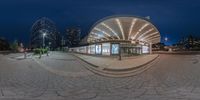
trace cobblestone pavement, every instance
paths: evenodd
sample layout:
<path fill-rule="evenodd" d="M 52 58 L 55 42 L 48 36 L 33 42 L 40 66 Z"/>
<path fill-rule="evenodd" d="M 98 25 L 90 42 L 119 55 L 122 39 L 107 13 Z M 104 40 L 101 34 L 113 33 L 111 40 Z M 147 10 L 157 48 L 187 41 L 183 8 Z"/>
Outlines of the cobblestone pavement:
<path fill-rule="evenodd" d="M 159 61 L 149 69 L 142 73 L 135 76 L 123 78 L 113 78 L 100 76 L 93 73 L 87 70 L 84 66 L 90 66 L 85 63 L 66 53 L 62 53 L 54 52 L 48 57 L 44 57 L 41 59 L 15 59 L 16 55 L 0 55 L 0 100 L 200 100 L 200 56 L 196 55 L 160 55 Z"/>

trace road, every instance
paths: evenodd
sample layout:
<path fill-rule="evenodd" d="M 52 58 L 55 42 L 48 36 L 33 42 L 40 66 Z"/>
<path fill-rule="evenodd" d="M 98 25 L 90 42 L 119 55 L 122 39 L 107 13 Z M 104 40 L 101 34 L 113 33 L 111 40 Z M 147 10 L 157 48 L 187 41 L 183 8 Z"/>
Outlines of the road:
<path fill-rule="evenodd" d="M 66 53 L 53 52 L 49 57 L 42 57 L 42 59 L 18 59 L 16 58 L 19 54 L 0 55 L 0 100 L 199 100 L 200 98 L 200 55 L 160 55 L 159 61 L 150 68 L 144 72 L 134 76 L 123 78 L 114 78 L 101 76 L 87 70 L 85 66 L 90 66 L 85 63 L 71 55 Z"/>

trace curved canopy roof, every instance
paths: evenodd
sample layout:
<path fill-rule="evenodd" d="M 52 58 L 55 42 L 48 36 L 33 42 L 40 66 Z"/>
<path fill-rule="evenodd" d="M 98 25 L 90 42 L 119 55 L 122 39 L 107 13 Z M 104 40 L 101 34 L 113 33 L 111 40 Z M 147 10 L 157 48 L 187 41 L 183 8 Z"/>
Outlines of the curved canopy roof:
<path fill-rule="evenodd" d="M 156 27 L 149 21 L 146 19 L 138 17 L 129 16 L 125 16 L 119 17 L 120 16 L 114 17 L 115 16 L 111 17 L 101 20 L 96 24 L 94 26 L 90 32 L 88 36 L 87 42 L 89 43 L 93 43 L 107 41 L 112 41 L 110 40 L 116 41 L 120 40 L 121 41 L 135 41 L 135 42 L 139 41 L 147 43 L 156 43 L 160 42 L 160 34 Z"/>

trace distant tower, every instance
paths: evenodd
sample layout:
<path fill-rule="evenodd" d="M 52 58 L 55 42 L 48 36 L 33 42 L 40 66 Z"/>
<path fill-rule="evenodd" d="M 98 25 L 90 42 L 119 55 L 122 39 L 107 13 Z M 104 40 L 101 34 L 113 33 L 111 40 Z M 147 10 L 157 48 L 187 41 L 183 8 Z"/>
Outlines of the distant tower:
<path fill-rule="evenodd" d="M 150 16 L 146 16 L 145 18 L 150 20 L 152 18 Z"/>
<path fill-rule="evenodd" d="M 78 27 L 69 27 L 71 28 L 67 28 L 66 31 L 67 45 L 70 47 L 74 47 L 79 45 L 80 39 L 81 29 Z"/>
<path fill-rule="evenodd" d="M 9 50 L 10 49 L 8 41 L 4 38 L 0 37 L 0 51 L 3 50 Z"/>

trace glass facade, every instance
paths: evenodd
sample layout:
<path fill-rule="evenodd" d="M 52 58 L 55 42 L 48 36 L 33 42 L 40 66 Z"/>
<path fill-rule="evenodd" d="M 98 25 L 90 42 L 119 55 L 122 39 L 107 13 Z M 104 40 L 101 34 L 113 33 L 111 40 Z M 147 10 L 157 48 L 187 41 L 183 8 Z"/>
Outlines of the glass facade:
<path fill-rule="evenodd" d="M 141 47 L 138 47 L 135 46 L 131 47 L 122 47 L 121 50 L 121 54 L 124 56 L 130 56 L 137 55 L 141 54 Z"/>
<path fill-rule="evenodd" d="M 95 45 L 90 45 L 90 54 L 95 54 Z"/>
<path fill-rule="evenodd" d="M 109 56 L 112 55 L 118 55 L 121 51 L 121 56 L 132 56 L 141 54 L 145 54 L 150 53 L 150 49 L 149 45 L 136 45 L 125 43 L 121 44 L 115 43 L 98 43 L 100 44 L 95 44 L 87 46 L 77 47 L 72 49 L 72 51 L 78 52 L 81 53 L 92 54 Z"/>
<path fill-rule="evenodd" d="M 96 54 L 101 54 L 102 50 L 101 45 L 96 45 Z"/>
<path fill-rule="evenodd" d="M 142 53 L 149 53 L 149 47 L 147 46 L 142 46 Z"/>
<path fill-rule="evenodd" d="M 119 54 L 119 44 L 112 44 L 112 48 L 111 52 L 113 55 L 118 54 Z"/>
<path fill-rule="evenodd" d="M 110 43 L 103 43 L 102 46 L 102 55 L 110 55 Z"/>

